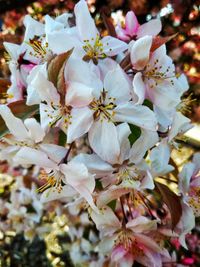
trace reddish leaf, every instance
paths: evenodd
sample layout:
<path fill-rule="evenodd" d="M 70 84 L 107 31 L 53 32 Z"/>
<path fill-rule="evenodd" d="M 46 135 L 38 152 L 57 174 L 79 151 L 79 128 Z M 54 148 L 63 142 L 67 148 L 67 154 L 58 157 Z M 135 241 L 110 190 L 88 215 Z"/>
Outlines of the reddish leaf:
<path fill-rule="evenodd" d="M 58 91 L 62 96 L 65 94 L 65 90 L 64 71 L 64 67 L 66 63 L 73 51 L 73 49 L 70 50 L 52 58 L 48 65 L 48 77 L 49 79 L 54 85 L 58 90 Z"/>
<path fill-rule="evenodd" d="M 35 114 L 36 114 L 39 109 L 38 105 L 27 106 L 25 100 L 21 100 L 19 101 L 18 101 L 8 104 L 9 107 L 15 116 L 22 119 L 27 119 L 25 118 L 31 117 Z M 5 135 L 8 131 L 8 130 L 3 119 L 0 116 L 0 138 Z"/>
<path fill-rule="evenodd" d="M 158 36 L 154 37 L 153 40 L 151 48 L 151 52 L 155 51 L 155 50 L 164 44 L 168 42 L 177 36 L 178 33 L 168 36 L 164 37 Z"/>
<path fill-rule="evenodd" d="M 182 212 L 182 208 L 181 204 L 180 197 L 178 196 L 173 192 L 165 185 L 158 182 L 155 182 L 156 187 L 160 193 L 161 196 L 164 202 L 167 206 L 170 212 L 171 216 L 171 226 L 173 230 L 181 218 Z"/>

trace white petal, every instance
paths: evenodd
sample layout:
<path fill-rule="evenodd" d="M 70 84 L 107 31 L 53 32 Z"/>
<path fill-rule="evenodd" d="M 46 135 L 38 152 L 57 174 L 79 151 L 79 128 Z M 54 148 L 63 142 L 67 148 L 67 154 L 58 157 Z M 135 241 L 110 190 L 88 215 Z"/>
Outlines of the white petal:
<path fill-rule="evenodd" d="M 146 88 L 145 83 L 144 83 L 142 78 L 142 74 L 141 72 L 137 72 L 134 77 L 133 80 L 133 90 L 135 94 L 136 94 L 138 99 L 136 103 L 137 104 L 143 104 L 145 97 L 146 92 Z"/>
<path fill-rule="evenodd" d="M 178 186 L 182 194 L 185 195 L 188 193 L 190 185 L 190 181 L 195 170 L 195 164 L 190 162 L 190 163 L 185 164 L 182 170 L 179 175 L 178 184 Z"/>
<path fill-rule="evenodd" d="M 59 31 L 54 32 L 50 32 L 47 36 L 48 40 L 48 46 L 51 51 L 55 54 L 60 54 L 70 50 L 75 47 L 81 45 L 81 42 L 77 41 L 79 40 L 77 39 L 70 34 L 68 30 L 64 29 Z M 62 42 L 59 40 L 68 40 L 66 41 L 62 41 Z"/>
<path fill-rule="evenodd" d="M 170 150 L 169 146 L 166 141 L 165 139 L 163 142 L 159 144 L 159 146 L 151 150 L 150 156 L 152 172 L 154 177 L 156 176 L 165 174 L 173 170 L 174 168 L 174 167 L 168 164 L 170 157 Z"/>
<path fill-rule="evenodd" d="M 8 106 L 4 105 L 0 105 L 0 114 L 5 122 L 6 125 L 11 133 L 12 134 L 18 138 L 20 140 L 24 140 L 28 138 L 29 138 L 29 136 L 28 132 L 21 119 L 15 117 L 11 111 Z"/>
<path fill-rule="evenodd" d="M 124 102 L 130 100 L 131 96 L 131 84 L 128 76 L 124 72 L 118 64 L 117 66 L 114 70 L 110 71 L 109 71 L 104 80 L 104 87 L 107 92 L 108 90 L 108 97 L 116 98 L 116 102 Z"/>
<path fill-rule="evenodd" d="M 120 160 L 118 160 L 122 163 L 127 159 L 129 158 L 130 147 L 130 143 L 128 138 L 131 133 L 130 129 L 127 123 L 121 123 L 121 124 L 117 126 L 118 140 L 119 140 L 120 148 Z"/>
<path fill-rule="evenodd" d="M 39 72 L 38 71 L 37 78 L 37 79 L 35 78 L 33 83 L 32 84 L 36 89 L 42 101 L 45 101 L 50 104 L 51 102 L 57 105 L 59 104 L 60 100 L 60 96 L 57 91 L 57 90 L 54 86 L 52 82 L 48 81 L 46 77 L 45 77 L 43 73 Z"/>
<path fill-rule="evenodd" d="M 149 60 L 150 54 L 150 50 L 152 43 L 152 37 L 150 36 L 146 36 L 141 38 L 140 39 L 133 43 L 133 45 L 131 49 L 131 60 L 133 67 L 137 70 L 142 70 L 147 64 Z"/>
<path fill-rule="evenodd" d="M 43 203 L 47 203 L 47 202 L 59 199 L 63 199 L 63 200 L 67 199 L 71 199 L 76 196 L 76 192 L 72 187 L 68 185 L 65 185 L 61 188 L 63 189 L 59 192 L 56 190 L 52 188 L 46 190 L 41 194 L 40 201 Z"/>
<path fill-rule="evenodd" d="M 157 228 L 157 221 L 155 220 L 151 220 L 143 216 L 139 216 L 134 219 L 130 220 L 126 225 L 126 227 L 131 229 L 136 233 L 144 233 L 145 231 L 147 232 L 151 230 L 156 230 Z"/>
<path fill-rule="evenodd" d="M 88 132 L 93 122 L 93 113 L 88 107 L 85 107 L 81 108 L 73 108 L 71 112 L 71 117 L 72 115 L 71 122 L 68 127 L 67 132 L 67 143 L 71 143 L 72 142 L 83 135 Z"/>
<path fill-rule="evenodd" d="M 169 130 L 169 134 L 168 137 L 170 142 L 176 135 L 180 133 L 184 133 L 186 131 L 190 128 L 191 128 L 190 122 L 191 122 L 189 118 L 185 117 L 182 113 L 178 112 L 176 112 L 174 118 L 170 131 Z"/>
<path fill-rule="evenodd" d="M 93 96 L 92 94 L 93 88 L 87 86 L 81 83 L 77 82 L 70 82 L 68 85 L 66 94 L 65 99 L 65 104 L 70 106 L 80 108 L 89 105 L 89 103 L 93 100 Z"/>
<path fill-rule="evenodd" d="M 154 112 L 149 109 L 148 107 L 140 105 L 134 105 L 134 104 L 130 102 L 126 104 L 121 104 L 117 106 L 114 110 L 115 111 L 114 120 L 118 122 L 125 122 L 133 124 L 145 129 L 152 130 L 150 131 L 154 131 L 156 130 L 157 122 Z"/>
<path fill-rule="evenodd" d="M 40 144 L 40 149 L 47 154 L 48 157 L 52 160 L 57 163 L 60 163 L 61 161 L 65 156 L 67 152 L 67 149 L 63 147 L 53 144 Z"/>
<path fill-rule="evenodd" d="M 103 119 L 104 120 L 99 119 L 96 123 L 95 121 L 89 131 L 89 141 L 92 148 L 102 159 L 109 162 L 110 163 L 117 163 L 119 159 L 120 152 L 120 148 L 119 143 L 116 127 L 112 122 L 108 122 L 107 120 Z"/>
<path fill-rule="evenodd" d="M 20 45 L 15 44 L 7 42 L 3 42 L 3 44 L 9 54 L 13 60 L 17 61 L 20 53 L 21 48 Z"/>
<path fill-rule="evenodd" d="M 137 163 L 141 161 L 147 151 L 155 145 L 159 140 L 159 138 L 157 132 L 153 131 L 142 130 L 140 137 L 135 141 L 130 151 L 130 160 L 135 163 Z"/>
<path fill-rule="evenodd" d="M 43 152 L 39 150 L 28 147 L 23 147 L 17 153 L 14 160 L 19 164 L 33 164 L 43 168 L 49 168 L 53 169 L 56 168 L 57 165 L 52 161 L 48 159 L 47 155 Z"/>
<path fill-rule="evenodd" d="M 114 169 L 113 169 L 111 165 L 102 160 L 98 155 L 94 154 L 86 154 L 80 153 L 71 160 L 77 162 L 82 163 L 87 167 L 89 172 L 92 174 L 94 174 L 96 178 L 99 178 L 112 173 Z"/>
<path fill-rule="evenodd" d="M 88 8 L 87 4 L 85 0 L 80 0 L 75 6 L 74 11 L 76 19 L 76 26 L 77 26 L 80 37 L 83 40 L 90 40 L 93 38 L 97 39 L 96 38 L 98 31 L 88 9 Z"/>
<path fill-rule="evenodd" d="M 25 32 L 24 41 L 30 41 L 30 39 L 34 38 L 36 36 L 40 36 L 44 34 L 45 33 L 44 28 L 44 24 L 41 23 L 33 19 L 30 15 L 26 15 L 24 19 L 24 24 L 26 28 Z"/>
<path fill-rule="evenodd" d="M 137 34 L 137 38 L 140 38 L 146 35 L 156 36 L 161 30 L 162 27 L 160 19 L 153 19 L 151 20 L 146 23 L 145 23 L 138 28 Z"/>
<path fill-rule="evenodd" d="M 40 124 L 33 118 L 29 118 L 24 121 L 24 124 L 28 130 L 30 135 L 30 137 L 33 141 L 37 143 L 42 141 L 44 139 L 45 135 L 45 133 Z"/>
<path fill-rule="evenodd" d="M 103 37 L 101 41 L 102 41 L 103 45 L 103 52 L 107 55 L 111 57 L 117 55 L 122 52 L 128 49 L 128 45 L 124 42 L 116 38 L 109 36 L 105 36 L 107 37 Z"/>
<path fill-rule="evenodd" d="M 45 18 L 45 32 L 46 34 L 50 33 L 54 31 L 62 30 L 64 27 L 65 26 L 61 23 L 55 20 L 48 15 L 46 15 Z"/>

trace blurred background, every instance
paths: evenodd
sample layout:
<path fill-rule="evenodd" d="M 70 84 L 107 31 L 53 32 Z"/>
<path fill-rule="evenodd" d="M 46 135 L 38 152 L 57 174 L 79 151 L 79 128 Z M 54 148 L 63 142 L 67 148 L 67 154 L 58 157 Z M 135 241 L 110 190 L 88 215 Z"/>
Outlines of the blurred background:
<path fill-rule="evenodd" d="M 5 162 L 1 162 L 0 167 L 0 267 L 51 266 L 88 266 L 82 258 L 74 264 L 74 260 L 78 255 L 84 259 L 88 257 L 95 257 L 95 253 L 87 242 L 82 245 L 82 236 L 87 241 L 89 231 L 80 234 L 81 238 L 77 238 L 73 231 L 81 231 L 80 221 L 75 221 L 76 216 L 69 218 L 61 203 L 53 202 L 44 208 L 40 206 L 35 189 L 37 182 L 29 179 L 29 173 L 20 169 L 10 169 Z M 177 73 L 183 72 L 187 75 L 190 86 L 189 90 L 183 97 L 187 102 L 186 114 L 195 126 L 180 140 L 181 148 L 173 152 L 174 160 L 178 167 L 192 158 L 193 153 L 200 150 L 200 31 L 200 1 L 189 0 L 97 0 L 87 0 L 92 16 L 103 33 L 107 32 L 101 16 L 102 12 L 112 17 L 114 23 L 123 22 L 126 11 L 133 10 L 141 24 L 153 18 L 159 17 L 162 21 L 163 29 L 160 35 L 165 36 L 177 33 L 176 37 L 167 44 L 168 53 L 173 59 L 177 69 Z M 38 1 L 30 0 L 0 0 L 0 79 L 9 79 L 9 72 L 4 55 L 3 41 L 21 43 L 23 39 L 24 28 L 23 19 L 26 14 L 30 14 L 35 19 L 42 21 L 46 14 L 56 16 L 67 11 L 72 12 L 77 1 L 69 0 L 42 0 Z M 187 238 L 189 250 L 183 250 L 175 240 L 171 245 L 177 252 L 177 261 L 186 266 L 200 266 L 200 225 L 197 221 L 197 227 Z M 74 230 L 70 233 L 68 226 L 71 220 L 74 225 Z M 20 198 L 24 199 L 19 203 L 15 202 Z M 33 219 L 33 215 L 37 215 L 37 219 Z M 15 178 L 19 176 L 17 183 Z M 89 225 L 87 229 L 93 227 Z M 73 247 L 69 245 L 73 242 Z"/>

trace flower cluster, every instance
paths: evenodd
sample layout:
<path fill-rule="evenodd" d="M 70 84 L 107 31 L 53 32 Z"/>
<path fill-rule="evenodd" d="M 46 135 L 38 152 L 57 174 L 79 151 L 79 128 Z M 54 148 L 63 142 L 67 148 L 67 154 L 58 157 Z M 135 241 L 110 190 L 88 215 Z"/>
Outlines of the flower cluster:
<path fill-rule="evenodd" d="M 108 23 L 112 36 L 102 36 L 90 14 L 85 0 L 81 0 L 75 5 L 74 14 L 64 14 L 55 18 L 45 15 L 44 24 L 36 21 L 28 15 L 23 21 L 26 28 L 23 44 L 19 45 L 5 42 L 6 56 L 11 73 L 11 85 L 5 95 L 7 103 L 0 106 L 0 114 L 10 132 L 2 131 L 0 159 L 8 161 L 9 165 L 27 168 L 34 166 L 40 169 L 39 177 L 43 183 L 38 189 L 41 194 L 40 201 L 44 203 L 56 200 L 67 201 L 66 208 L 76 207 L 78 217 L 81 211 L 86 211 L 98 230 L 101 240 L 94 250 L 99 253 L 99 258 L 89 259 L 90 266 L 126 266 L 132 266 L 135 261 L 145 266 L 159 267 L 172 261 L 164 241 L 177 236 L 181 245 L 186 247 L 185 236 L 195 226 L 194 217 L 199 215 L 200 166 L 199 161 L 200 154 L 195 155 L 192 163 L 188 163 L 178 175 L 171 158 L 171 150 L 180 136 L 190 127 L 190 120 L 182 114 L 187 105 L 180 99 L 189 86 L 185 76 L 176 73 L 174 64 L 166 52 L 165 42 L 172 37 L 158 37 L 161 27 L 161 20 L 155 19 L 140 26 L 133 11 L 127 13 L 124 25 L 113 26 Z M 169 181 L 172 172 L 176 173 L 177 195 L 159 180 Z"/>

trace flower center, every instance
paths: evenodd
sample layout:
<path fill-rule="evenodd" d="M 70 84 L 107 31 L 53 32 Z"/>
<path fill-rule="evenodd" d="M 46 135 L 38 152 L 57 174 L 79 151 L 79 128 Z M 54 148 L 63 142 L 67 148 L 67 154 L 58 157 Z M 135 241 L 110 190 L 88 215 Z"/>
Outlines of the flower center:
<path fill-rule="evenodd" d="M 62 182 L 63 174 L 59 171 L 53 171 L 49 173 L 44 172 L 46 171 L 41 171 L 40 176 L 39 174 L 39 179 L 42 179 L 46 180 L 46 183 L 36 190 L 39 192 L 42 192 L 49 188 L 51 188 L 55 190 L 57 190 L 58 193 L 60 193 L 62 189 Z"/>
<path fill-rule="evenodd" d="M 115 244 L 115 246 L 119 246 L 119 245 L 123 246 L 124 249 L 128 251 L 130 251 L 135 240 L 135 239 L 131 230 L 124 228 L 126 229 L 121 230 L 117 236 L 117 237 L 114 242 Z"/>
<path fill-rule="evenodd" d="M 54 105 L 52 102 L 51 105 L 51 109 L 45 109 L 44 112 L 46 112 L 48 117 L 50 121 L 49 120 L 49 125 L 50 127 L 54 127 L 57 123 L 62 121 L 63 126 L 67 129 L 68 125 L 71 124 L 71 117 L 72 119 L 71 112 L 71 107 L 67 106 L 59 105 Z"/>
<path fill-rule="evenodd" d="M 99 35 L 97 35 L 96 38 L 97 39 L 91 38 L 91 40 L 84 40 L 85 46 L 84 44 L 83 48 L 86 53 L 84 57 L 83 58 L 84 61 L 88 61 L 92 60 L 94 64 L 98 65 L 98 59 L 103 59 L 107 57 L 107 56 L 104 52 L 103 44 L 101 40 Z M 108 46 L 108 43 L 107 44 Z"/>
<path fill-rule="evenodd" d="M 172 85 L 173 87 L 174 85 L 173 77 L 174 78 L 176 78 L 175 72 L 173 70 L 173 75 L 170 74 L 171 70 L 170 66 L 167 66 L 165 70 L 162 70 L 163 66 L 159 61 L 160 60 L 156 59 L 153 64 L 147 64 L 143 72 L 144 79 L 145 77 L 149 82 L 151 79 L 151 83 L 150 88 L 154 88 L 156 86 L 160 83 L 167 79 L 171 79 L 170 82 Z"/>
<path fill-rule="evenodd" d="M 52 56 L 52 52 L 51 51 L 48 47 L 48 43 L 46 42 L 43 43 L 41 39 L 33 38 L 35 39 L 30 39 L 29 42 L 27 42 L 28 45 L 32 47 L 33 51 L 34 52 L 30 52 L 30 55 L 35 57 L 41 60 L 41 63 L 44 62 L 48 61 Z"/>
<path fill-rule="evenodd" d="M 116 105 L 114 102 L 116 99 L 111 97 L 107 98 L 107 91 L 103 90 L 100 95 L 99 99 L 94 99 L 90 104 L 90 108 L 95 111 L 93 116 L 94 116 L 95 121 L 96 120 L 100 119 L 98 118 L 109 120 L 107 121 L 112 121 L 112 118 L 115 114 L 114 107 L 115 109 Z M 109 101 L 106 101 L 107 100 Z"/>

